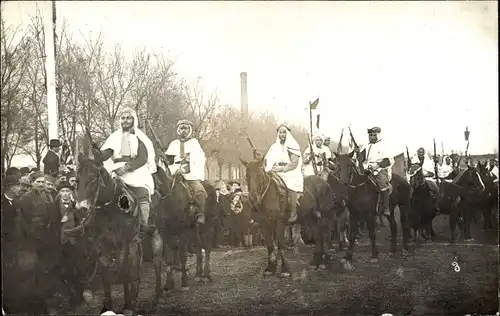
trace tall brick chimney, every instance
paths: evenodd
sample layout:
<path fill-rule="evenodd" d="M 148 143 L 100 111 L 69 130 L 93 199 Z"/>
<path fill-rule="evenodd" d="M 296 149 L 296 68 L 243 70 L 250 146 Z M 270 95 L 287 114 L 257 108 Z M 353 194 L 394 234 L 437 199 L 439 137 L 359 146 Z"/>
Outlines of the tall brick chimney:
<path fill-rule="evenodd" d="M 248 117 L 248 101 L 247 80 L 247 74 L 246 72 L 242 72 L 241 74 L 240 72 L 241 93 L 241 111 L 242 117 L 245 121 Z"/>

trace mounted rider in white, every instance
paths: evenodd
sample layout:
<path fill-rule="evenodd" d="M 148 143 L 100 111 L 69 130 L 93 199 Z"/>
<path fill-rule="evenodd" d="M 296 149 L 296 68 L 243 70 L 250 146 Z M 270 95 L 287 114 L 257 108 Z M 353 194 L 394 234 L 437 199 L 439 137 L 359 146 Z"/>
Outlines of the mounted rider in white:
<path fill-rule="evenodd" d="M 290 127 L 284 124 L 280 124 L 277 129 L 277 135 L 276 142 L 272 144 L 265 157 L 265 171 L 271 171 L 276 173 L 284 182 L 288 190 L 288 203 L 289 217 L 288 221 L 293 224 L 297 219 L 297 202 L 300 195 L 303 191 L 304 183 L 302 169 L 302 158 L 299 144 L 292 135 Z"/>
<path fill-rule="evenodd" d="M 141 215 L 141 231 L 143 232 L 152 230 L 153 226 L 149 226 L 149 220 L 151 196 L 154 192 L 154 184 L 152 173 L 156 173 L 155 155 L 155 151 L 152 143 L 148 136 L 138 128 L 138 120 L 137 115 L 133 109 L 127 108 L 121 111 L 120 120 L 121 128 L 112 133 L 101 148 L 105 169 L 110 173 L 115 174 L 126 184 L 130 186 L 137 198 Z"/>
<path fill-rule="evenodd" d="M 189 202 L 191 205 L 190 209 L 194 213 L 197 224 L 205 224 L 205 205 L 207 194 L 202 183 L 205 179 L 205 163 L 206 159 L 205 154 L 198 140 L 193 135 L 193 130 L 194 124 L 188 120 L 180 120 L 177 124 L 177 131 L 178 139 L 172 141 L 169 145 L 166 152 L 168 166 L 171 173 L 181 172 L 183 176 L 193 193 L 193 200 Z"/>
<path fill-rule="evenodd" d="M 366 158 L 363 163 L 364 169 L 370 171 L 377 185 L 381 199 L 382 204 L 379 210 L 379 214 L 390 216 L 389 202 L 390 200 L 390 183 L 392 176 L 392 172 L 391 167 L 394 162 L 393 158 L 388 156 L 382 140 L 379 136 L 381 132 L 381 128 L 377 127 L 374 127 L 367 130 L 369 137 L 369 143 L 365 150 L 366 150 Z M 355 150 L 359 153 L 359 147 Z"/>
<path fill-rule="evenodd" d="M 434 163 L 432 159 L 425 153 L 425 148 L 421 147 L 417 150 L 417 154 L 411 159 L 411 163 L 420 165 L 426 181 L 428 185 L 430 190 L 437 195 L 439 195 L 439 188 L 436 182 L 435 177 Z"/>
<path fill-rule="evenodd" d="M 313 155 L 310 154 L 311 146 L 307 146 L 304 152 L 304 158 L 303 163 L 304 161 L 303 172 L 304 176 L 315 175 L 314 171 L 313 162 L 313 156 L 314 160 L 319 175 L 323 169 L 323 155 L 327 159 L 331 159 L 331 152 L 327 146 L 323 146 L 323 141 L 321 136 L 314 136 L 312 140 L 313 140 L 312 151 L 313 149 Z"/>

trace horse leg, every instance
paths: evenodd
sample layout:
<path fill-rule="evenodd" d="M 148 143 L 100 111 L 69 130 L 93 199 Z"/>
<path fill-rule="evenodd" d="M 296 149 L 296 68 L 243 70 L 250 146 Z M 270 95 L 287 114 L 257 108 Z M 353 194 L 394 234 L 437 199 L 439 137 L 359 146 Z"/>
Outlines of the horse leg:
<path fill-rule="evenodd" d="M 450 213 L 449 217 L 450 235 L 450 242 L 454 243 L 455 242 L 457 241 L 456 236 L 456 230 L 458 215 L 458 209 L 457 211 L 456 207 L 452 207 Z"/>
<path fill-rule="evenodd" d="M 353 255 L 356 241 L 356 237 L 358 230 L 358 222 L 351 213 L 349 219 L 350 227 L 349 246 L 345 256 L 344 257 L 345 260 L 352 262 Z"/>
<path fill-rule="evenodd" d="M 321 262 L 322 250 L 322 244 L 321 227 L 319 223 L 315 222 L 316 223 L 312 223 L 315 243 L 313 256 L 312 260 L 309 264 L 310 267 L 314 269 L 318 268 L 318 267 Z M 314 218 L 310 220 L 314 221 Z"/>
<path fill-rule="evenodd" d="M 396 252 L 397 234 L 397 225 L 394 214 L 394 207 L 391 207 L 391 215 L 386 217 L 389 223 L 391 232 L 391 243 L 390 252 L 393 256 Z"/>
<path fill-rule="evenodd" d="M 408 253 L 409 249 L 408 247 L 410 235 L 409 216 L 408 207 L 404 205 L 400 205 L 398 206 L 400 213 L 400 221 L 402 228 L 403 241 L 402 250 L 402 254 L 404 258 Z"/>
<path fill-rule="evenodd" d="M 175 284 L 174 281 L 173 276 L 174 256 L 176 249 L 176 241 L 174 237 L 173 236 L 169 236 L 165 245 L 164 246 L 166 266 L 166 273 L 167 271 L 166 281 L 164 286 L 164 290 L 166 291 L 174 289 Z"/>
<path fill-rule="evenodd" d="M 278 249 L 275 249 L 274 240 L 274 236 L 273 231 L 270 225 L 270 223 L 263 228 L 263 232 L 265 241 L 267 247 L 268 255 L 268 264 L 264 271 L 264 276 L 268 276 L 272 275 L 276 273 L 277 265 L 277 260 L 275 252 Z"/>
<path fill-rule="evenodd" d="M 111 284 L 106 274 L 108 273 L 107 271 L 103 271 L 102 280 L 103 289 L 104 293 L 104 303 L 103 310 L 113 310 L 113 304 L 111 292 Z"/>
<path fill-rule="evenodd" d="M 378 262 L 378 250 L 376 242 L 375 227 L 375 222 L 376 220 L 374 216 L 368 216 L 367 225 L 369 236 L 371 243 L 372 249 L 372 253 L 371 262 L 374 263 Z"/>
<path fill-rule="evenodd" d="M 195 282 L 201 282 L 202 280 L 203 268 L 203 264 L 202 245 L 197 241 L 195 241 L 196 245 L 195 251 L 196 253 L 196 267 Z M 197 232 L 192 232 L 195 234 L 197 234 Z"/>
<path fill-rule="evenodd" d="M 276 265 L 277 263 L 277 259 L 281 257 L 281 272 L 279 276 L 282 277 L 289 277 L 291 276 L 289 264 L 288 263 L 285 256 L 284 230 L 288 225 L 280 221 L 278 221 L 276 231 L 276 242 L 275 253 L 277 250 L 276 261 Z"/>
<path fill-rule="evenodd" d="M 187 268 L 187 250 L 189 238 L 188 234 L 184 233 L 180 240 L 179 249 L 179 253 L 181 268 L 181 291 L 188 291 L 189 289 L 188 281 Z"/>
<path fill-rule="evenodd" d="M 211 281 L 210 261 L 211 253 L 211 248 L 208 244 L 205 250 L 204 266 L 203 269 L 203 278 L 207 281 Z"/>
<path fill-rule="evenodd" d="M 161 299 L 162 291 L 162 285 L 161 274 L 164 261 L 164 244 L 162 236 L 157 228 L 153 233 L 151 242 L 152 242 L 153 261 L 154 265 L 155 273 L 155 297 L 152 303 L 155 305 L 159 303 Z"/>

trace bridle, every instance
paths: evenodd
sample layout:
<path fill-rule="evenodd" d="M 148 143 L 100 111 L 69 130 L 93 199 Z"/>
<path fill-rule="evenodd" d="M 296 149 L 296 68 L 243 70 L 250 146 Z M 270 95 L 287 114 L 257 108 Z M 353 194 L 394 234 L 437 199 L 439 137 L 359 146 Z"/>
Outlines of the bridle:
<path fill-rule="evenodd" d="M 259 174 L 259 188 L 265 188 L 257 195 L 257 199 L 255 202 L 250 199 L 249 200 L 253 207 L 259 206 L 262 201 L 262 200 L 269 189 L 272 179 L 271 175 L 267 172 L 261 167 L 259 169 L 260 173 Z"/>

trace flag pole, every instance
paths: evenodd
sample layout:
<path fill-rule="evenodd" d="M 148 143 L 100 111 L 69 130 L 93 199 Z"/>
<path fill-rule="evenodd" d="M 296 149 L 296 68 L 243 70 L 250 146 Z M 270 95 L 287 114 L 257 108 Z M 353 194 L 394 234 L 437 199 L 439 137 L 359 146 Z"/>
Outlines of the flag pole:
<path fill-rule="evenodd" d="M 48 4 L 49 9 L 49 14 L 45 14 L 45 51 L 46 59 L 45 57 L 46 77 L 47 99 L 48 129 L 48 133 L 49 139 L 59 139 L 58 134 L 58 118 L 55 75 L 55 57 L 54 26 L 54 2 Z"/>

